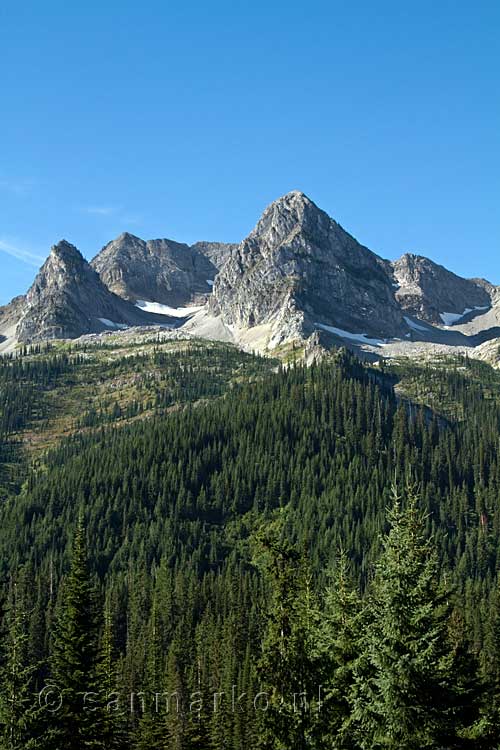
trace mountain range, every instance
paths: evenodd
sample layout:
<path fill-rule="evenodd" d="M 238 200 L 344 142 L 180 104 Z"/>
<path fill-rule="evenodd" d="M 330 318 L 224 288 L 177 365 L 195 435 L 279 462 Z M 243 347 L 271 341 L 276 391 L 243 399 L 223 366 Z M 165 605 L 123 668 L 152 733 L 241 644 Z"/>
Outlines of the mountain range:
<path fill-rule="evenodd" d="M 387 261 L 360 243 L 301 192 L 293 191 L 273 202 L 264 212 L 253 231 L 239 244 L 200 242 L 190 246 L 167 239 L 143 240 L 126 232 L 107 244 L 90 263 L 65 239 L 54 246 L 28 292 L 0 309 L 0 351 L 12 351 L 18 343 L 30 343 L 53 339 L 73 339 L 90 334 L 99 336 L 117 330 L 160 325 L 196 336 L 233 342 L 243 348 L 277 354 L 313 344 L 327 349 L 343 344 L 373 359 L 398 355 L 420 356 L 422 352 L 465 351 L 473 356 L 496 359 L 500 334 L 500 289 L 482 278 L 464 279 L 427 258 L 407 253 L 395 262 Z"/>

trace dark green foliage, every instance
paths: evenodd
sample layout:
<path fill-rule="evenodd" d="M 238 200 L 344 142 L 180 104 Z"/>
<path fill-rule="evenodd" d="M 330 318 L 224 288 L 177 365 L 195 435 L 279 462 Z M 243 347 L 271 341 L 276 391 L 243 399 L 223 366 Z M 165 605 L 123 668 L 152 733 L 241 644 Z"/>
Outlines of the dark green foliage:
<path fill-rule="evenodd" d="M 367 605 L 367 628 L 361 646 L 361 654 L 353 711 L 358 725 L 358 738 L 360 747 L 417 750 L 441 747 L 460 747 L 459 737 L 464 720 L 476 718 L 466 716 L 467 708 L 473 713 L 474 700 L 471 694 L 460 696 L 461 691 L 466 689 L 459 676 L 467 673 L 460 662 L 466 655 L 455 653 L 449 640 L 450 606 L 450 592 L 440 584 L 437 556 L 431 541 L 425 534 L 424 518 L 418 510 L 415 498 L 410 494 L 407 506 L 403 510 L 397 497 L 389 516 L 391 530 L 386 540 Z"/>
<path fill-rule="evenodd" d="M 0 674 L 0 724 L 1 728 L 0 743 L 1 750 L 34 750 L 41 747 L 40 738 L 42 732 L 41 711 L 38 703 L 35 677 L 38 665 L 30 659 L 29 625 L 30 613 L 28 609 L 26 586 L 30 584 L 23 570 L 17 580 L 13 581 L 9 595 L 4 621 L 5 632 L 4 641 L 3 665 Z"/>
<path fill-rule="evenodd" d="M 464 361 L 452 371 L 416 368 L 371 371 L 345 352 L 308 370 L 299 366 L 269 374 L 271 364 L 224 346 L 195 343 L 176 353 L 166 353 L 159 341 L 147 355 L 133 346 L 126 356 L 106 343 L 99 351 L 89 345 L 63 354 L 41 351 L 2 363 L 0 375 L 4 473 L 0 479 L 6 498 L 0 510 L 0 552 L 3 600 L 8 601 L 10 571 L 26 564 L 32 572 L 26 642 L 35 688 L 60 681 L 69 696 L 65 716 L 54 717 L 53 728 L 83 738 L 77 747 L 172 748 L 179 750 L 247 750 L 256 746 L 358 749 L 356 730 L 361 720 L 371 727 L 364 746 L 376 749 L 385 735 L 396 747 L 398 726 L 413 733 L 412 713 L 432 703 L 437 681 L 446 698 L 442 712 L 431 711 L 408 742 L 409 748 L 438 736 L 450 747 L 491 747 L 498 718 L 498 622 L 495 590 L 500 548 L 498 375 Z M 407 476 L 418 482 L 424 520 L 416 557 L 428 555 L 427 563 L 372 578 L 386 528 L 386 510 L 395 476 L 402 484 Z M 51 450 L 30 467 L 20 442 L 28 424 L 43 433 L 52 416 L 54 386 L 67 395 L 84 386 L 86 395 L 70 424 L 70 437 L 53 441 Z M 254 700 L 263 682 L 272 689 L 325 687 L 320 715 L 292 712 L 275 701 L 268 717 L 255 712 Z M 255 567 L 252 538 L 286 506 L 282 530 L 267 540 L 267 564 Z M 408 665 L 391 658 L 391 649 L 410 624 L 416 659 Z M 416 673 L 425 681 L 416 706 L 407 708 L 396 686 Z M 392 608 L 391 586 L 404 578 L 411 605 L 402 603 L 400 614 L 417 613 L 409 623 Z M 92 715 L 78 715 L 83 686 L 101 696 Z M 83 535 L 72 553 L 78 516 L 85 517 L 89 570 L 84 563 Z M 411 386 L 422 407 L 393 393 L 396 378 Z M 127 400 L 116 395 L 115 385 L 132 378 L 135 390 Z M 440 416 L 426 407 L 428 392 L 439 394 Z M 164 696 L 178 696 L 179 708 L 166 710 Z M 339 549 L 345 549 L 350 563 L 336 564 Z M 380 634 L 385 648 L 375 656 L 373 647 Z M 477 680 L 477 657 L 488 686 Z M 324 598 L 331 567 L 337 571 Z M 101 400 L 102 383 L 112 384 Z M 104 710 L 111 692 L 113 710 Z M 357 693 L 360 675 L 365 690 Z"/>
<path fill-rule="evenodd" d="M 322 690 L 326 675 L 323 671 L 324 661 L 316 646 L 319 632 L 319 607 L 313 590 L 312 577 L 304 559 L 282 536 L 279 525 L 268 525 L 260 535 L 260 543 L 263 550 L 263 570 L 269 581 L 272 594 L 258 667 L 259 686 L 261 698 L 256 699 L 256 711 L 261 713 L 260 734 L 257 745 L 265 750 L 286 750 L 291 747 L 301 750 L 320 747 Z"/>
<path fill-rule="evenodd" d="M 61 699 L 61 708 L 52 715 L 54 733 L 57 745 L 68 746 L 72 743 L 82 748 L 102 748 L 105 733 L 102 686 L 100 679 L 100 658 L 96 601 L 95 593 L 89 575 L 84 523 L 80 518 L 74 540 L 70 572 L 62 585 L 60 609 L 54 627 L 51 658 L 51 679 Z"/>
<path fill-rule="evenodd" d="M 362 661 L 362 640 L 368 619 L 363 609 L 361 596 L 352 579 L 349 562 L 346 554 L 343 550 L 339 556 L 339 560 L 326 592 L 318 636 L 317 649 L 323 661 L 324 668 L 323 703 L 321 714 L 321 730 L 330 746 L 334 746 L 339 750 L 355 750 L 358 746 L 355 739 L 352 717 L 355 688 L 356 669 Z"/>

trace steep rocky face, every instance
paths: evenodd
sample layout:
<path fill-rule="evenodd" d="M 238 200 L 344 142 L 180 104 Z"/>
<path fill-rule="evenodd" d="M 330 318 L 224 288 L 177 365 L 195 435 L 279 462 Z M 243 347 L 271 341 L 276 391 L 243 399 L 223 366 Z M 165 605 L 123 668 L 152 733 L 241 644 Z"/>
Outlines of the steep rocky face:
<path fill-rule="evenodd" d="M 139 300 L 153 301 L 174 307 L 182 307 L 192 303 L 203 303 L 212 290 L 212 284 L 217 272 L 217 268 L 208 255 L 197 248 L 165 239 L 145 241 L 128 233 L 124 233 L 104 247 L 102 251 L 94 258 L 91 264 L 107 287 L 122 298 L 135 302 Z M 213 253 L 218 257 L 220 250 L 214 248 Z"/>
<path fill-rule="evenodd" d="M 0 354 L 6 353 L 12 350 L 15 345 L 16 337 L 16 327 L 21 316 L 25 302 L 26 296 L 22 295 L 15 298 L 7 305 L 0 307 Z"/>
<path fill-rule="evenodd" d="M 500 336 L 500 289 L 481 279 L 463 279 L 423 257 L 409 254 L 392 263 L 379 257 L 357 241 L 302 193 L 294 191 L 271 203 L 252 232 L 240 245 L 200 242 L 192 246 L 165 240 L 146 241 L 126 233 L 109 243 L 89 265 L 75 247 L 64 241 L 55 246 L 28 293 L 0 309 L 0 353 L 11 352 L 17 343 L 55 338 L 72 338 L 127 326 L 170 325 L 199 336 L 231 341 L 249 350 L 269 351 L 297 341 L 308 357 L 318 354 L 315 349 L 341 343 L 380 356 L 417 351 L 413 344 L 473 348 Z M 163 306 L 195 309 L 175 311 L 175 317 L 167 317 Z M 140 299 L 155 304 L 135 306 Z"/>
<path fill-rule="evenodd" d="M 200 252 L 211 261 L 219 272 L 221 269 L 239 245 L 235 243 L 229 243 L 209 242 L 199 241 L 190 247 L 194 250 Z"/>
<path fill-rule="evenodd" d="M 290 339 L 308 337 L 320 324 L 350 331 L 392 337 L 405 329 L 402 314 L 396 302 L 389 264 L 364 247 L 302 193 L 293 191 L 268 206 L 256 227 L 231 255 L 217 277 L 209 306 L 212 313 L 221 316 L 225 324 L 242 329 L 272 323 L 270 345 L 277 345 Z"/>
<path fill-rule="evenodd" d="M 494 287 L 484 280 L 470 280 L 459 277 L 445 268 L 424 257 L 412 254 L 406 254 L 393 264 L 395 284 L 397 284 L 396 299 L 404 311 L 430 323 L 443 324 L 446 320 L 446 313 L 450 316 L 462 316 L 464 311 L 491 307 Z"/>
<path fill-rule="evenodd" d="M 74 338 L 86 333 L 99 332 L 114 327 L 145 324 L 151 321 L 151 317 L 110 292 L 77 249 L 67 241 L 62 241 L 51 248 L 51 253 L 41 269 L 28 293 L 17 306 L 18 319 L 15 329 L 17 341 L 26 342 L 58 338 Z"/>

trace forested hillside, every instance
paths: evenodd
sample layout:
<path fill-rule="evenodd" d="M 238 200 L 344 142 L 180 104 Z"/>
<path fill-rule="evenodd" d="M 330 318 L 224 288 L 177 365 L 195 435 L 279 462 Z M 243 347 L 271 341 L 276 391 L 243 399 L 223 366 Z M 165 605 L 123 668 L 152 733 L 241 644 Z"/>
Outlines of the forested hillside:
<path fill-rule="evenodd" d="M 500 703 L 499 494 L 500 376 L 487 366 L 460 359 L 420 367 L 402 362 L 370 369 L 342 350 L 308 369 L 298 364 L 286 369 L 223 345 L 153 341 L 126 352 L 111 347 L 26 351 L 21 358 L 0 362 L 2 455 L 0 537 L 4 648 L 2 723 L 5 748 L 29 747 L 176 748 L 186 750 L 273 748 L 381 748 L 498 747 L 497 726 Z M 82 694 L 91 692 L 92 712 L 82 710 Z M 37 698 L 52 685 L 48 708 Z M 411 642 L 412 660 L 402 657 Z"/>

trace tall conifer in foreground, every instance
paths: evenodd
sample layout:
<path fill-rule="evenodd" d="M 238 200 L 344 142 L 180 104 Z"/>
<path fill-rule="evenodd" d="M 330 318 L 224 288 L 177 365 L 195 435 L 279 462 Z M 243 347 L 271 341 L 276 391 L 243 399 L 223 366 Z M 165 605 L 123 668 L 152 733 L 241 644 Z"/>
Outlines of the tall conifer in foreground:
<path fill-rule="evenodd" d="M 307 750 L 321 747 L 321 715 L 319 703 L 323 662 L 316 650 L 319 622 L 319 611 L 312 589 L 310 577 L 303 557 L 288 541 L 281 539 L 280 524 L 270 526 L 261 536 L 260 540 L 264 554 L 263 568 L 271 589 L 271 602 L 267 617 L 267 626 L 262 645 L 262 653 L 258 667 L 259 688 L 261 695 L 256 702 L 256 711 L 261 713 L 262 722 L 258 746 L 264 750 Z"/>
<path fill-rule="evenodd" d="M 363 615 L 361 598 L 352 581 L 347 556 L 343 551 L 339 558 L 337 568 L 325 595 L 325 605 L 321 619 L 317 649 L 327 668 L 327 676 L 324 686 L 324 705 L 321 712 L 323 734 L 336 750 L 355 750 L 357 746 L 353 737 L 351 724 L 352 698 L 354 683 L 354 672 L 358 658 L 363 624 Z"/>
<path fill-rule="evenodd" d="M 362 749 L 415 750 L 467 747 L 460 695 L 459 665 L 449 640 L 450 594 L 440 585 L 437 558 L 432 542 L 425 534 L 425 518 L 418 509 L 415 496 L 411 492 L 404 510 L 396 494 L 389 518 L 391 529 L 384 542 L 384 549 L 378 565 L 369 605 L 371 612 L 364 645 L 364 664 L 358 675 L 354 716 L 358 724 L 358 741 Z"/>
<path fill-rule="evenodd" d="M 29 615 L 20 585 L 14 583 L 8 604 L 6 616 L 7 630 L 4 640 L 4 656 L 3 667 L 0 673 L 0 750 L 35 750 L 42 747 L 40 737 L 40 713 L 34 678 L 38 665 L 30 663 L 29 644 Z"/>
<path fill-rule="evenodd" d="M 103 697 L 99 680 L 99 663 L 98 624 L 95 592 L 91 582 L 88 566 L 85 526 L 80 516 L 73 545 L 71 568 L 63 589 L 61 605 L 56 621 L 52 652 L 51 673 L 52 681 L 61 697 L 61 709 L 53 713 L 54 748 L 103 748 Z"/>

